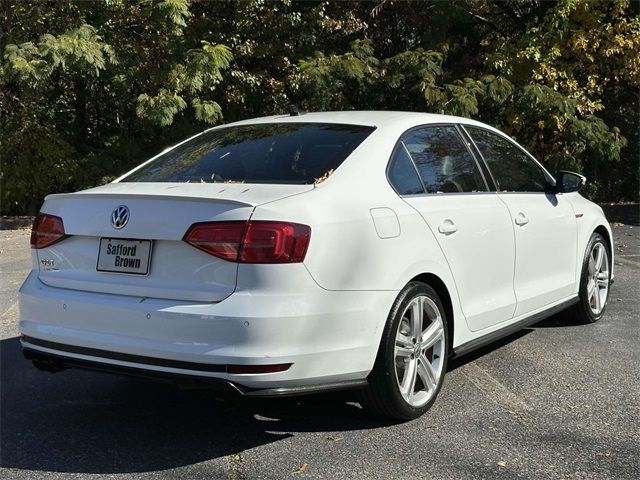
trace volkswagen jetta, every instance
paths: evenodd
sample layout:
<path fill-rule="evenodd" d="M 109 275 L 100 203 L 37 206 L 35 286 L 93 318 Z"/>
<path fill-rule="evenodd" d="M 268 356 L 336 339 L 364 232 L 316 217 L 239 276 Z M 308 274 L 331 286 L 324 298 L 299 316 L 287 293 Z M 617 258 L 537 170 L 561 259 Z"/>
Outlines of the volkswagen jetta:
<path fill-rule="evenodd" d="M 51 371 L 74 367 L 191 381 L 195 378 L 244 395 L 262 396 L 310 393 L 334 389 L 358 389 L 363 404 L 375 412 L 398 418 L 416 418 L 430 407 L 441 387 L 449 357 L 466 353 L 566 308 L 580 322 L 595 322 L 603 316 L 613 272 L 612 234 L 601 209 L 577 193 L 586 179 L 569 171 L 552 175 L 514 140 L 484 123 L 456 117 L 402 112 L 326 112 L 253 119 L 213 128 L 172 147 L 107 185 L 75 193 L 49 195 L 35 221 L 31 238 L 33 267 L 20 292 L 20 325 L 24 355 L 40 368 Z"/>

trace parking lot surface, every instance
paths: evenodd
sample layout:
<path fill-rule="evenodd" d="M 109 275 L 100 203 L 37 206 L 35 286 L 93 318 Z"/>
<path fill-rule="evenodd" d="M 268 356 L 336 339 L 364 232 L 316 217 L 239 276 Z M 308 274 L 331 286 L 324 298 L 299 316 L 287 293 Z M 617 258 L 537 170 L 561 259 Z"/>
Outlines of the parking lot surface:
<path fill-rule="evenodd" d="M 294 399 L 264 400 L 222 399 L 212 392 L 185 390 L 143 380 L 71 370 L 51 375 L 38 371 L 22 358 L 19 345 L 17 291 L 30 267 L 29 236 L 26 230 L 0 230 L 0 362 L 0 479 L 99 478 L 279 479 L 283 478 L 452 479 L 500 478 L 635 479 L 640 477 L 640 226 L 614 222 L 616 277 L 605 318 L 593 325 L 574 325 L 563 313 L 460 359 L 452 361 L 442 391 L 433 408 L 421 418 L 407 423 L 388 422 L 363 413 L 352 394 L 340 393 Z"/>

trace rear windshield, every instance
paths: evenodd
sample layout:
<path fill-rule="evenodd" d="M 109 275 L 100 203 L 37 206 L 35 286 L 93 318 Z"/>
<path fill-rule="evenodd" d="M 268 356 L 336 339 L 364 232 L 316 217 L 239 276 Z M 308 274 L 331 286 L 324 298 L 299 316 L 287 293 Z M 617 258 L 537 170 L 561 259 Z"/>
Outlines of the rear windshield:
<path fill-rule="evenodd" d="M 373 131 L 375 127 L 335 124 L 305 123 L 271 123 L 265 124 L 230 127 L 209 131 L 171 150 L 123 179 L 124 182 L 187 182 L 200 183 L 227 182 L 293 184 L 311 184 L 331 174 L 347 157 Z"/>

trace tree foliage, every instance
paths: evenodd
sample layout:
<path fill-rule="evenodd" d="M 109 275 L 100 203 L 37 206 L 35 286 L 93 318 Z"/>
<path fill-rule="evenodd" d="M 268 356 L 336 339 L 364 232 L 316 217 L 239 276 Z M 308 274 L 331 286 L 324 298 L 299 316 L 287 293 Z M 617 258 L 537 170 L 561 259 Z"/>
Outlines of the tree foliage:
<path fill-rule="evenodd" d="M 3 213 L 33 213 L 46 193 L 78 189 L 107 181 L 177 140 L 211 125 L 249 117 L 286 112 L 292 102 L 307 110 L 382 109 L 437 112 L 476 118 L 501 128 L 532 151 L 550 169 L 568 168 L 582 172 L 592 179 L 586 192 L 597 200 L 637 199 L 638 192 L 640 53 L 640 17 L 637 4 L 626 0 L 603 2 L 595 0 L 505 0 L 305 2 L 264 0 L 204 2 L 165 0 L 59 2 L 36 0 L 29 2 L 3 2 L 0 6 L 0 88 L 1 208 Z"/>

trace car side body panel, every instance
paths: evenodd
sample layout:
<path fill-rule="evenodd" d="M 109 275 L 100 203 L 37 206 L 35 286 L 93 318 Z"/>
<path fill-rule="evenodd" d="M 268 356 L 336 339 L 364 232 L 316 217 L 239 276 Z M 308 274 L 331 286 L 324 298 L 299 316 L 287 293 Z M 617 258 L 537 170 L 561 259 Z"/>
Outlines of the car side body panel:
<path fill-rule="evenodd" d="M 574 292 L 576 264 L 575 252 L 577 248 L 576 229 L 576 219 L 571 205 L 563 194 L 527 193 L 499 193 L 498 195 L 509 209 L 516 240 L 516 262 L 513 282 L 517 301 L 515 316 L 526 314 L 564 298 Z"/>

